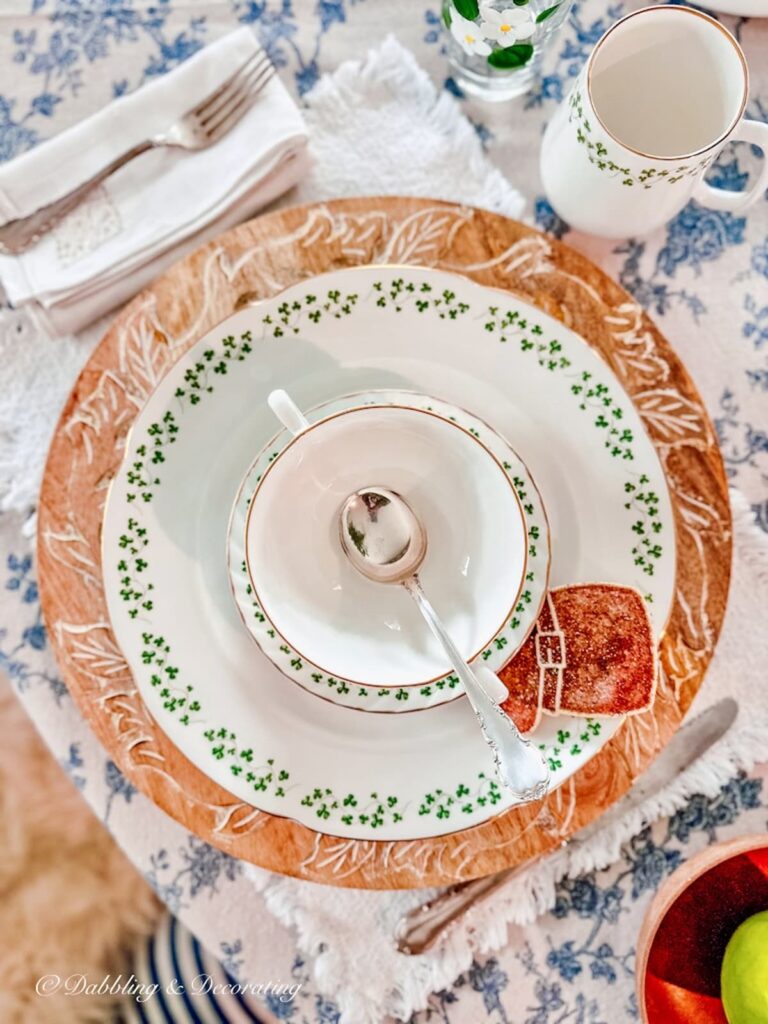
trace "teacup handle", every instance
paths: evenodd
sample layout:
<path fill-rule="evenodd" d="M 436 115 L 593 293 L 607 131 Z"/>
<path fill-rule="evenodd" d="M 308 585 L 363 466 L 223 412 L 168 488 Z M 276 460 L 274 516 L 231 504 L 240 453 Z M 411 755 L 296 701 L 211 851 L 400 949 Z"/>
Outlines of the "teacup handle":
<path fill-rule="evenodd" d="M 308 428 L 310 424 L 300 409 L 284 389 L 275 389 L 267 397 L 268 405 L 277 418 L 287 430 L 296 436 Z"/>
<path fill-rule="evenodd" d="M 768 124 L 754 120 L 744 119 L 739 124 L 731 137 L 731 141 L 747 141 L 759 147 L 763 154 L 763 161 L 755 183 L 751 188 L 743 192 L 715 188 L 702 179 L 698 182 L 693 194 L 696 199 L 709 208 L 734 212 L 746 209 L 761 198 L 768 185 Z"/>

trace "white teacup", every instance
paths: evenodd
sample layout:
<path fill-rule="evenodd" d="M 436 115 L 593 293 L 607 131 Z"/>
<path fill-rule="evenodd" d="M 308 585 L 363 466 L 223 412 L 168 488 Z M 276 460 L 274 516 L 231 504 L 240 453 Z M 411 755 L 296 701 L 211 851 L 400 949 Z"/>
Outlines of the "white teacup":
<path fill-rule="evenodd" d="M 281 450 L 273 441 L 262 453 L 270 458 L 249 501 L 243 540 L 246 570 L 263 622 L 246 610 L 246 624 L 268 657 L 282 665 L 281 648 L 275 649 L 273 629 L 305 665 L 302 684 L 315 671 L 354 687 L 392 688 L 428 686 L 452 671 L 442 647 L 425 627 L 418 610 L 402 587 L 371 584 L 347 561 L 339 539 L 339 514 L 343 501 L 354 492 L 382 480 L 412 503 L 425 524 L 433 554 L 418 574 L 438 597 L 440 610 L 457 645 L 469 660 L 480 658 L 492 668 L 501 668 L 524 640 L 519 627 L 498 648 L 493 638 L 505 633 L 526 585 L 542 593 L 519 616 L 534 622 L 546 588 L 547 569 L 534 581 L 525 513 L 513 481 L 511 463 L 502 463 L 470 430 L 442 414 L 454 408 L 438 400 L 415 394 L 418 405 L 390 404 L 401 392 L 371 392 L 351 397 L 363 400 L 309 422 L 284 391 L 273 391 L 267 400 L 279 419 L 294 436 Z M 238 550 L 229 560 L 236 572 L 241 562 Z M 384 403 L 368 404 L 378 396 Z"/>
<path fill-rule="evenodd" d="M 748 70 L 743 52 L 734 37 L 714 19 L 688 7 L 660 6 L 640 9 L 614 24 L 597 44 L 568 97 L 557 110 L 545 132 L 541 153 L 541 177 L 551 205 L 564 220 L 578 230 L 613 238 L 648 234 L 675 216 L 691 197 L 714 209 L 740 211 L 758 200 L 768 184 L 768 158 L 764 160 L 757 180 L 748 191 L 740 193 L 712 188 L 703 180 L 706 169 L 729 140 L 745 140 L 759 146 L 768 157 L 768 124 L 742 119 L 749 92 Z"/>

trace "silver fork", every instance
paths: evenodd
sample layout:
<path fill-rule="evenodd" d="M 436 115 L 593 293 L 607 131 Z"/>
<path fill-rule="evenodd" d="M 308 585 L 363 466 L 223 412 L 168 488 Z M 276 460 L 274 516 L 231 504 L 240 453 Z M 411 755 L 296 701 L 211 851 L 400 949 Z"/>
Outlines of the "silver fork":
<path fill-rule="evenodd" d="M 140 143 L 121 155 L 79 187 L 28 215 L 0 225 L 0 252 L 17 256 L 32 246 L 81 202 L 86 195 L 113 173 L 138 156 L 154 148 L 173 147 L 192 151 L 207 148 L 223 137 L 241 118 L 275 73 L 275 68 L 264 50 L 259 49 L 213 93 L 161 133 Z"/>

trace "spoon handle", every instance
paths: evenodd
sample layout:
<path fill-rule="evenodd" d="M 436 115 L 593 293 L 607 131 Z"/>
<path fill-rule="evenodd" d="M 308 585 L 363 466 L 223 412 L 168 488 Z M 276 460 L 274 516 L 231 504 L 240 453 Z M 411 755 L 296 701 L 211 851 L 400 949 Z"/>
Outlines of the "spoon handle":
<path fill-rule="evenodd" d="M 547 791 L 549 780 L 548 768 L 540 752 L 528 741 L 523 739 L 513 721 L 489 696 L 473 671 L 456 647 L 423 591 L 418 576 L 414 575 L 402 583 L 415 601 L 432 632 L 443 648 L 464 687 L 487 742 L 493 752 L 497 773 L 501 782 L 521 803 L 542 798 Z"/>

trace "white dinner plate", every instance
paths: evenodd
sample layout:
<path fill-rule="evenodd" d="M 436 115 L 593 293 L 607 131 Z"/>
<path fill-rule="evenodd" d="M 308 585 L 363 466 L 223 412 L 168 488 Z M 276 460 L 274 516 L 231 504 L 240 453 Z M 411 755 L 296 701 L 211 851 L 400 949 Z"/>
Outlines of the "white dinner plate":
<path fill-rule="evenodd" d="M 328 834 L 365 839 L 406 839 L 440 835 L 483 822 L 515 803 L 494 779 L 493 759 L 465 699 L 410 715 L 366 715 L 319 700 L 285 678 L 254 646 L 232 602 L 224 550 L 231 503 L 252 458 L 275 431 L 265 396 L 275 387 L 286 387 L 306 409 L 340 394 L 380 387 L 434 393 L 483 417 L 519 450 L 538 485 L 549 517 L 552 542 L 551 586 L 593 580 L 636 585 L 646 597 L 656 632 L 665 624 L 674 592 L 675 550 L 672 513 L 662 468 L 633 405 L 601 357 L 566 327 L 515 297 L 445 273 L 419 268 L 368 267 L 330 273 L 296 285 L 270 300 L 235 314 L 184 355 L 158 386 L 134 424 L 123 465 L 111 485 L 103 527 L 103 561 L 106 595 L 113 628 L 148 709 L 178 748 L 202 771 L 244 801 Z M 599 750 L 620 725 L 619 719 L 588 720 L 559 716 L 544 719 L 534 736 L 549 758 L 553 785 L 559 785 Z"/>

